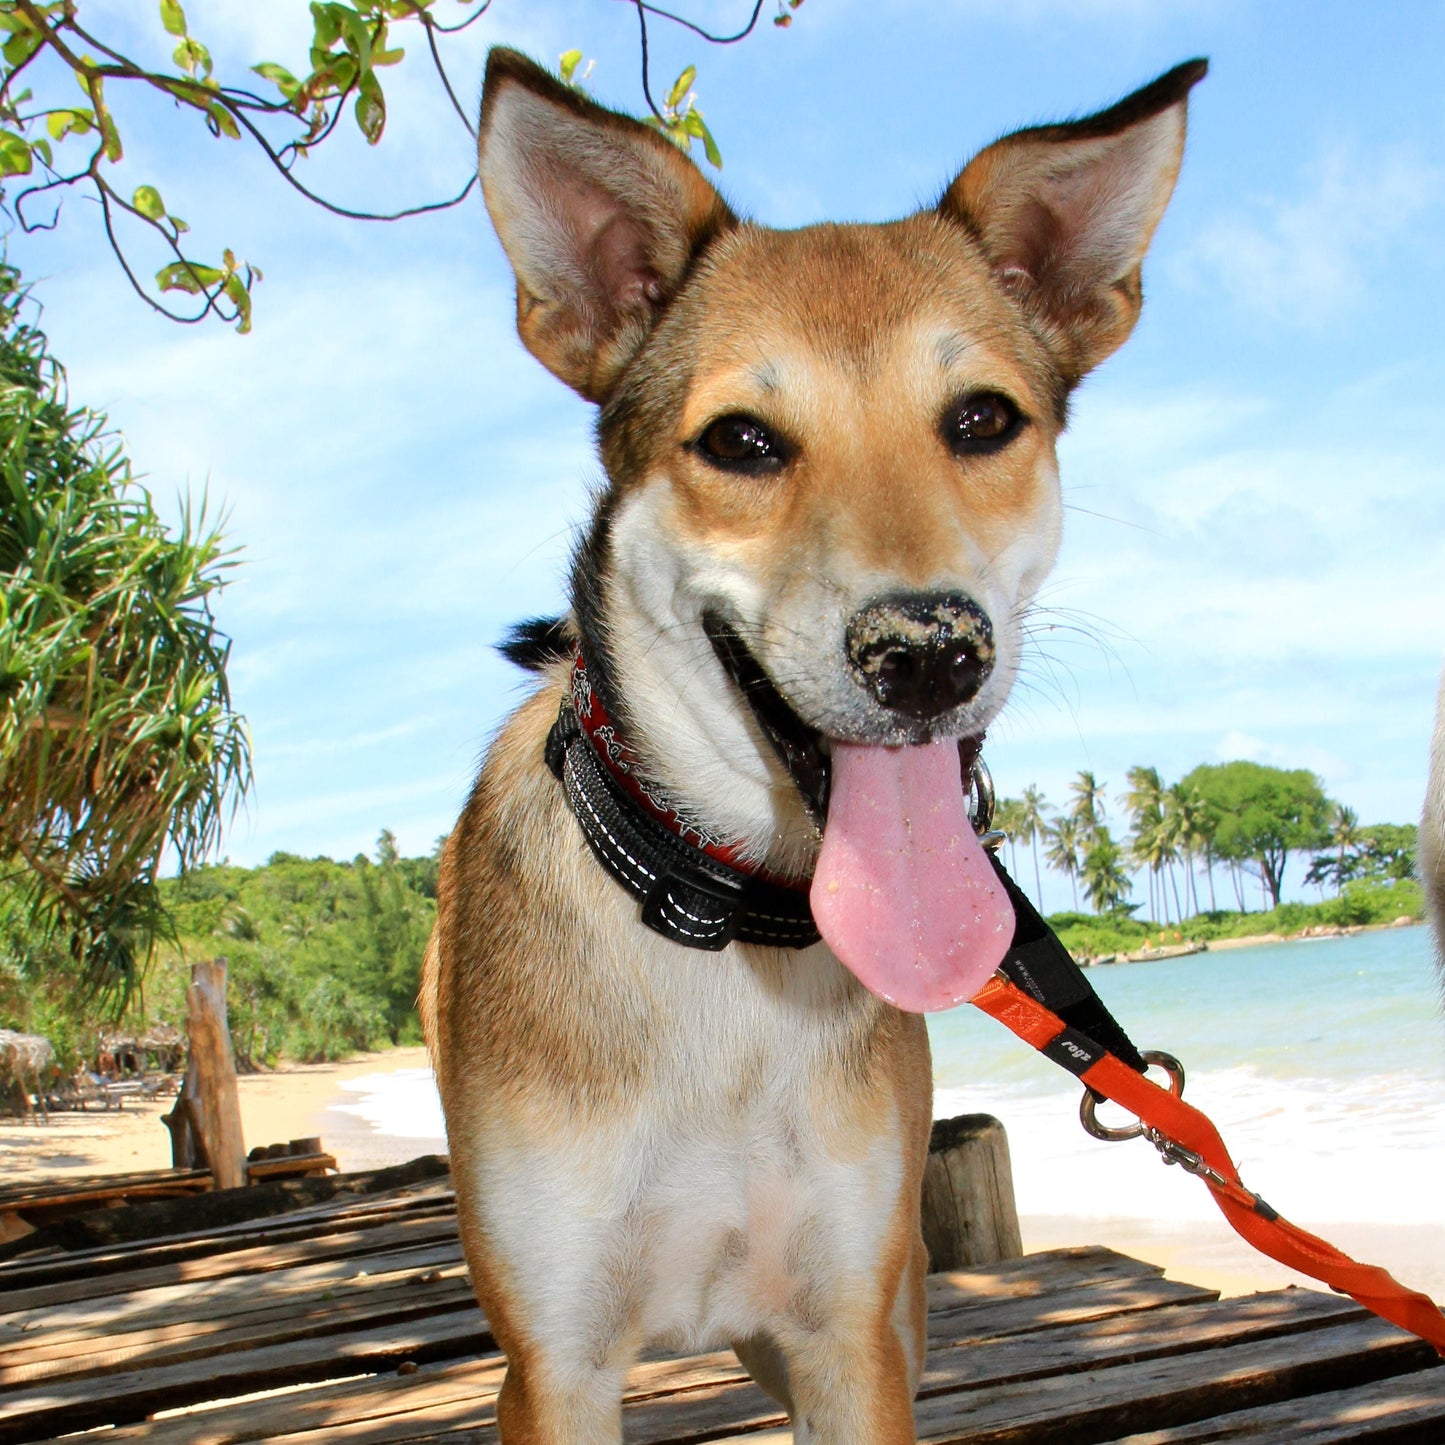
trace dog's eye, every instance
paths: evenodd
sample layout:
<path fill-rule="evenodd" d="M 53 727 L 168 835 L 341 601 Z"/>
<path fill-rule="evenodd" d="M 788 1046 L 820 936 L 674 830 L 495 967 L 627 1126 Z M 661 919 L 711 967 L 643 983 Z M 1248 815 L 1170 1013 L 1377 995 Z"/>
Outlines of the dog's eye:
<path fill-rule="evenodd" d="M 752 475 L 760 475 L 780 470 L 787 458 L 787 451 L 783 443 L 760 421 L 745 414 L 734 414 L 717 419 L 710 424 L 694 444 L 694 448 L 708 462 L 722 469 Z"/>
<path fill-rule="evenodd" d="M 1006 397 L 998 393 L 984 392 L 969 395 L 952 404 L 945 413 L 940 428 L 944 442 L 956 456 L 970 455 L 996 451 L 1009 443 L 1022 427 L 1023 419 L 1017 407 Z"/>

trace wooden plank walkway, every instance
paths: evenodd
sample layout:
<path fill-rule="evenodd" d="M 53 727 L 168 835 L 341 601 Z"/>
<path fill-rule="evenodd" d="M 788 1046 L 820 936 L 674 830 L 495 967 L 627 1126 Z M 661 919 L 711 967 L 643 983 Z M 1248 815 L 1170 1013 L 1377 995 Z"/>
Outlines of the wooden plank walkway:
<path fill-rule="evenodd" d="M 101 1429 L 105 1442 L 141 1440 L 157 1445 L 214 1445 L 263 1440 L 313 1445 L 497 1441 L 494 1406 L 504 1366 L 470 1293 L 447 1186 L 438 1181 L 373 1197 L 341 1199 L 282 1217 L 111 1249 L 17 1259 L 0 1267 L 0 1445 Z M 920 1441 L 1021 1445 L 1202 1445 L 1206 1442 L 1370 1442 L 1374 1445 L 1440 1445 L 1445 1439 L 1445 1370 L 1428 1347 L 1335 1296 L 1293 1289 L 1221 1301 L 1211 1291 L 1163 1279 L 1159 1269 L 1097 1247 L 1036 1255 L 929 1278 L 930 1355 L 916 1410 Z M 729 1352 L 696 1357 L 651 1359 L 632 1371 L 624 1409 L 625 1439 L 655 1445 L 722 1440 L 777 1445 L 792 1438 L 776 1405 L 750 1382 Z"/>

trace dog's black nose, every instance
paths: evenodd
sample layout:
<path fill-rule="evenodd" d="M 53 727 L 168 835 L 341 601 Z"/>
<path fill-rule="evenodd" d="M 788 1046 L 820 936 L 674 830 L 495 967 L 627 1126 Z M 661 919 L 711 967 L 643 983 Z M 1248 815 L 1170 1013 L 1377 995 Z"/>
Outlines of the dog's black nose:
<path fill-rule="evenodd" d="M 852 671 L 884 708 L 920 720 L 933 719 L 972 699 L 982 687 L 993 667 L 994 649 L 990 619 L 975 602 L 960 593 L 909 594 L 882 599 L 857 612 L 846 628 L 846 644 Z"/>

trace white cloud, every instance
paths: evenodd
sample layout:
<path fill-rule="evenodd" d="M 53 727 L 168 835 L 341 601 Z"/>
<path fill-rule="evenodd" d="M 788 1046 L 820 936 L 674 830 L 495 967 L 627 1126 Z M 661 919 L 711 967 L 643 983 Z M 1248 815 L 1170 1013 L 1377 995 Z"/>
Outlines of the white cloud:
<path fill-rule="evenodd" d="M 1404 147 L 1367 155 L 1355 146 L 1336 146 L 1320 157 L 1296 193 L 1256 198 L 1206 226 L 1193 244 L 1182 249 L 1174 263 L 1176 279 L 1200 291 L 1221 292 L 1241 308 L 1270 320 L 1316 330 L 1337 316 L 1366 304 L 1369 267 L 1441 196 L 1442 170 Z"/>
<path fill-rule="evenodd" d="M 1351 770 L 1349 764 L 1329 750 L 1308 745 L 1286 746 L 1275 744 L 1236 729 L 1230 729 L 1220 736 L 1213 749 L 1215 759 L 1222 762 L 1241 760 L 1292 769 L 1305 768 L 1328 778 L 1346 774 Z"/>

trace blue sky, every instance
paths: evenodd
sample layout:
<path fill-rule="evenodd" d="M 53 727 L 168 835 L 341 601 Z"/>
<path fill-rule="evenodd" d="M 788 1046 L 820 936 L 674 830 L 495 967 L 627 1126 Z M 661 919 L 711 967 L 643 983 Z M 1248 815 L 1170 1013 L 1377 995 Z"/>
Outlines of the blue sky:
<path fill-rule="evenodd" d="M 1068 528 L 1023 686 L 992 737 L 989 754 L 1001 792 L 1036 783 L 1056 806 L 1079 768 L 1093 768 L 1118 796 L 1131 763 L 1153 763 L 1171 780 L 1199 762 L 1241 757 L 1312 769 L 1367 822 L 1416 817 L 1445 628 L 1445 315 L 1445 95 L 1438 82 L 1445 4 L 1411 0 L 1376 9 L 1324 0 L 1021 0 L 1008 8 L 966 0 L 808 0 L 789 32 L 765 25 L 743 45 L 718 50 L 660 22 L 652 28 L 655 87 L 696 63 L 698 100 L 725 153 L 719 184 L 736 207 L 774 225 L 889 218 L 929 202 L 975 149 L 1016 126 L 1096 109 L 1190 55 L 1209 55 L 1212 74 L 1195 93 L 1184 173 L 1145 269 L 1145 315 L 1131 343 L 1082 387 L 1061 452 Z M 390 826 L 406 851 L 425 851 L 452 823 L 488 737 L 523 683 L 490 649 L 512 619 L 560 609 L 566 554 L 597 477 L 587 408 L 529 358 L 514 338 L 510 276 L 478 200 L 442 216 L 383 228 L 333 220 L 291 196 L 240 146 L 177 133 L 168 107 L 114 95 L 129 141 L 122 185 L 152 182 L 188 222 L 202 258 L 227 245 L 264 268 L 253 336 L 158 322 L 122 286 L 89 204 L 70 202 L 54 235 L 9 240 L 9 254 L 33 283 L 76 399 L 107 410 L 160 502 L 209 490 L 245 560 L 218 611 L 234 642 L 233 687 L 254 734 L 257 789 L 226 843 L 235 861 L 259 862 L 276 849 L 350 857 Z M 378 153 L 351 142 L 309 163 L 309 180 L 340 201 L 389 208 L 455 190 L 473 164 L 468 140 L 416 56 L 396 76 L 388 134 Z M 635 13 L 617 0 L 501 0 L 452 53 L 461 94 L 476 94 L 486 44 L 510 42 L 549 62 L 574 45 L 594 59 L 593 92 L 606 103 L 640 109 Z M 304 70 L 306 9 L 298 0 L 191 2 L 190 25 L 229 75 L 262 58 Z M 86 0 L 81 12 L 158 59 L 165 42 L 147 4 Z M 749 8 L 720 0 L 681 9 L 719 25 Z"/>

